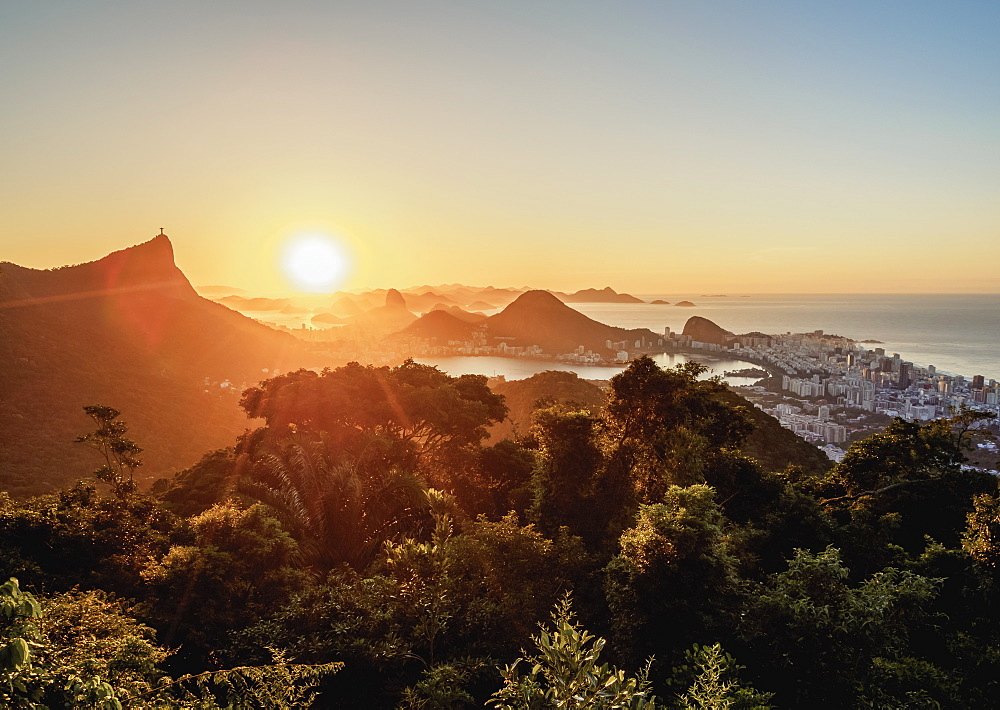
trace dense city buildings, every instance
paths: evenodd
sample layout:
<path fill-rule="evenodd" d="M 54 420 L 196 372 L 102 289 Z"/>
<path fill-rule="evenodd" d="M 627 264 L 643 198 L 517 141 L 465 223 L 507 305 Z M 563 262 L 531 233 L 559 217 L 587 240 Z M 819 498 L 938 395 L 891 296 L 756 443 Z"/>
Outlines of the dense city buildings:
<path fill-rule="evenodd" d="M 947 416 L 964 406 L 1000 416 L 998 397 L 1000 390 L 997 380 L 978 375 L 969 379 L 961 375 L 938 372 L 934 365 L 922 366 L 903 360 L 898 353 L 888 354 L 880 346 L 870 349 L 850 339 L 815 332 L 756 337 L 738 336 L 726 346 L 691 342 L 687 347 L 708 352 L 725 352 L 734 357 L 764 366 L 775 375 L 760 385 L 743 390 L 764 410 L 779 419 L 783 426 L 819 444 L 837 445 L 855 440 L 896 416 L 911 421 L 926 421 Z M 836 457 L 836 449 L 828 446 L 827 451 Z"/>

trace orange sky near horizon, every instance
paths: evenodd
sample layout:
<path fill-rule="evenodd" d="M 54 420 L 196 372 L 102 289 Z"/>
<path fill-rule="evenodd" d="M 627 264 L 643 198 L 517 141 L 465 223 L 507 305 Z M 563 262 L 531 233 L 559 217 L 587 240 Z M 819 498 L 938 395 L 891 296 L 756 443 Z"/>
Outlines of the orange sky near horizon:
<path fill-rule="evenodd" d="M 280 266 L 283 244 L 300 232 L 329 234 L 351 257 L 339 290 L 454 283 L 574 290 L 607 286 L 634 293 L 811 293 L 1000 292 L 1000 48 L 1000 8 L 988 2 L 913 2 L 905 14 L 859 1 L 805 7 L 789 0 L 748 4 L 730 0 L 709 3 L 522 1 L 319 3 L 114 2 L 58 3 L 58 11 L 29 3 L 0 10 L 0 156 L 0 259 L 40 269 L 92 260 L 167 231 L 179 266 L 195 285 L 227 285 L 268 296 L 297 288 Z"/>

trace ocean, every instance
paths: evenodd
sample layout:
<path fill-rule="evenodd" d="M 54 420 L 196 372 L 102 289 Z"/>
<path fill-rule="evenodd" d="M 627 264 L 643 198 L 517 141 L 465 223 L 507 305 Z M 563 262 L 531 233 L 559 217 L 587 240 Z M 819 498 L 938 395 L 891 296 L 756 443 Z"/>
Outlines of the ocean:
<path fill-rule="evenodd" d="M 865 345 L 869 348 L 880 347 L 920 366 L 934 365 L 940 372 L 1000 380 L 1000 294 L 930 294 L 740 295 L 636 294 L 648 303 L 636 304 L 570 304 L 575 309 L 602 323 L 628 328 L 647 328 L 661 334 L 666 326 L 679 333 L 689 317 L 696 315 L 707 318 L 727 330 L 738 333 L 757 331 L 770 334 L 819 330 L 857 340 L 876 339 L 882 343 Z M 606 379 L 607 373 L 595 374 L 600 368 L 558 365 L 550 361 L 522 361 L 500 358 L 440 358 L 426 361 L 453 375 L 475 371 L 468 368 L 480 365 L 482 374 L 504 374 L 514 380 L 544 369 L 570 369 L 589 379 Z M 298 328 L 302 317 L 261 313 L 254 316 Z M 712 367 L 716 374 L 733 367 L 728 363 Z M 672 305 L 684 299 L 695 304 L 692 308 Z M 666 300 L 671 305 L 654 305 L 648 302 L 657 299 Z"/>
<path fill-rule="evenodd" d="M 1000 294 L 930 294 L 742 295 L 638 294 L 647 304 L 569 304 L 575 309 L 600 322 L 627 328 L 647 328 L 661 334 L 666 326 L 679 333 L 690 316 L 706 317 L 727 330 L 738 333 L 757 331 L 770 334 L 819 330 L 857 340 L 880 340 L 880 344 L 865 344 L 869 348 L 880 347 L 920 366 L 934 365 L 940 372 L 1000 380 Z M 568 369 L 588 379 L 605 379 L 618 370 L 540 361 L 461 357 L 420 359 L 453 375 L 474 372 L 505 375 L 510 379 L 520 379 L 545 369 Z M 746 364 L 706 362 L 716 375 Z M 693 302 L 694 307 L 679 307 L 672 304 L 682 300 Z M 746 378 L 726 378 L 733 384 L 746 384 Z M 671 305 L 652 305 L 649 300 L 666 300 Z M 682 356 L 662 365 L 685 360 Z"/>
<path fill-rule="evenodd" d="M 638 295 L 646 301 L 658 299 L 669 301 L 671 305 L 633 304 L 573 304 L 574 308 L 597 320 L 622 327 L 644 327 L 659 332 L 666 326 L 680 332 L 687 319 L 695 315 L 707 318 L 727 330 L 738 333 L 757 331 L 770 334 L 819 330 L 857 340 L 876 339 L 882 343 L 864 345 L 869 348 L 880 347 L 920 366 L 934 365 L 939 371 L 967 376 L 983 375 L 988 379 L 1000 379 L 1000 294 L 893 294 L 697 296 Z M 692 301 L 695 307 L 679 307 L 672 305 L 680 300 Z"/>
<path fill-rule="evenodd" d="M 607 380 L 624 370 L 625 366 L 586 365 L 552 360 L 490 356 L 446 356 L 413 358 L 416 362 L 434 366 L 452 376 L 460 376 L 466 374 L 480 374 L 488 376 L 502 375 L 509 380 L 524 379 L 543 371 L 550 370 L 574 372 L 583 379 Z M 689 355 L 677 353 L 655 355 L 654 359 L 661 367 L 668 368 L 692 360 L 697 360 L 707 367 L 704 377 L 720 376 L 730 385 L 753 385 L 759 378 L 753 377 L 725 376 L 725 372 L 754 367 L 746 362 L 724 357 L 716 357 L 712 355 Z"/>

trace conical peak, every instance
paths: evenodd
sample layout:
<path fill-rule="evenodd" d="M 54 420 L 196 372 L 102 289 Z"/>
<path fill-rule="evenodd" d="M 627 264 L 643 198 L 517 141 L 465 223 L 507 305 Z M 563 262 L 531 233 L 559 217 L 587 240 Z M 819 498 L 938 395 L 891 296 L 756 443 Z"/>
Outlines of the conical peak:
<path fill-rule="evenodd" d="M 406 309 L 406 304 L 405 300 L 399 291 L 395 289 L 389 289 L 386 294 L 385 307 Z"/>
<path fill-rule="evenodd" d="M 517 297 L 511 304 L 511 306 L 515 305 L 522 306 L 547 306 L 556 305 L 563 306 L 564 304 L 554 295 L 548 291 L 544 290 L 529 290 Z"/>
<path fill-rule="evenodd" d="M 706 318 L 698 316 L 692 316 L 686 322 L 683 329 L 682 334 L 691 336 L 694 340 L 722 345 L 726 343 L 731 333 L 727 331 L 712 321 Z"/>

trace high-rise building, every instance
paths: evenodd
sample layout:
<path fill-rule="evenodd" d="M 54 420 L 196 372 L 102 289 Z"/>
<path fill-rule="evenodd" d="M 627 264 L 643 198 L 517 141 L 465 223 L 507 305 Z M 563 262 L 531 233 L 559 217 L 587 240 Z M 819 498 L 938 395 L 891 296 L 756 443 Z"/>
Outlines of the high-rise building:
<path fill-rule="evenodd" d="M 972 378 L 972 382 L 971 389 L 983 389 L 985 383 L 985 379 L 983 375 L 976 375 Z"/>
<path fill-rule="evenodd" d="M 911 375 L 912 363 L 908 362 L 902 362 L 899 366 L 898 384 L 900 389 L 907 389 L 911 383 Z"/>

